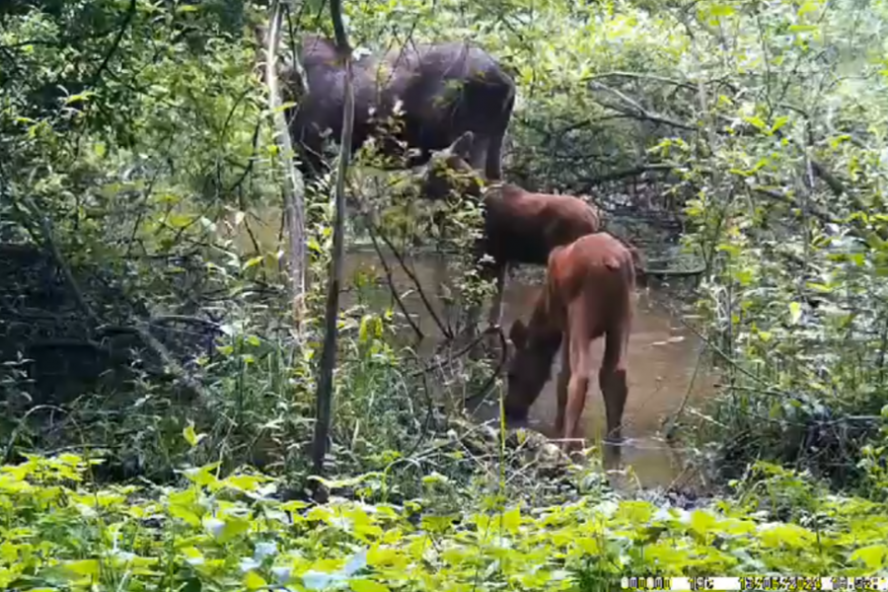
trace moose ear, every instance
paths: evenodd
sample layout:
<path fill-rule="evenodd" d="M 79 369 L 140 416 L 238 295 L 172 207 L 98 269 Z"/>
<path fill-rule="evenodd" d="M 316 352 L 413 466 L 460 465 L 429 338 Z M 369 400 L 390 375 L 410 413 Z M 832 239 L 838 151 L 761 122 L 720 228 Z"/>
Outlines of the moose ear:
<path fill-rule="evenodd" d="M 469 160 L 474 141 L 474 135 L 472 131 L 465 131 L 460 137 L 456 139 L 450 147 L 449 152 L 454 155 L 458 156 L 464 160 Z"/>
<path fill-rule="evenodd" d="M 519 320 L 515 320 L 510 329 L 509 339 L 517 349 L 523 349 L 526 344 L 527 338 L 527 328 L 520 319 Z"/>

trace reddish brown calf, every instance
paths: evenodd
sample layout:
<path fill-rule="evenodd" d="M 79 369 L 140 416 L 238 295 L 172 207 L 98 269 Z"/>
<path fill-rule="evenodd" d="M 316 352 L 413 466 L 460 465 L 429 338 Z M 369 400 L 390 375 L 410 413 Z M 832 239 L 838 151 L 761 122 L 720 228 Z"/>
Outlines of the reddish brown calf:
<path fill-rule="evenodd" d="M 591 343 L 599 337 L 605 336 L 605 350 L 599 373 L 599 383 L 605 402 L 607 426 L 606 445 L 621 441 L 620 426 L 627 396 L 626 356 L 633 314 L 633 294 L 635 286 L 634 253 L 619 240 L 606 232 L 583 236 L 568 246 L 555 248 L 549 257 L 545 288 L 538 299 L 528 325 L 516 320 L 510 331 L 513 352 L 509 360 L 505 410 L 508 421 L 525 421 L 530 408 L 549 378 L 554 356 L 564 339 L 564 357 L 557 387 L 558 406 L 554 430 L 565 438 L 564 449 L 570 451 L 570 440 L 576 437 L 592 370 L 590 352 Z M 611 456 L 619 456 L 619 450 L 611 450 Z"/>
<path fill-rule="evenodd" d="M 500 322 L 507 266 L 519 263 L 545 265 L 553 248 L 571 243 L 582 236 L 596 232 L 601 224 L 597 210 L 584 200 L 567 195 L 531 193 L 512 183 L 496 183 L 483 188 L 473 169 L 468 163 L 473 147 L 474 137 L 472 132 L 465 132 L 447 149 L 436 155 L 429 167 L 423 182 L 423 195 L 430 199 L 442 199 L 454 192 L 483 199 L 485 207 L 483 235 L 475 246 L 477 259 L 489 254 L 495 261 L 482 267 L 482 277 L 496 280 L 497 291 L 489 314 L 489 323 L 494 326 Z M 477 322 L 478 310 L 470 311 L 469 325 L 472 329 Z"/>

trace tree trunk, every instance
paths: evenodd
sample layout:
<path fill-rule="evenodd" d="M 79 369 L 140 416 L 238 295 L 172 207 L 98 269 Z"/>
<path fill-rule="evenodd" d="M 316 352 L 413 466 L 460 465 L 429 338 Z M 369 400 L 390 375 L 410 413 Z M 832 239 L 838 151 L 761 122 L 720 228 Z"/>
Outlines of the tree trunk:
<path fill-rule="evenodd" d="M 351 52 L 342 20 L 341 0 L 330 0 L 331 15 L 333 22 L 338 53 L 345 69 L 345 93 L 341 144 L 335 191 L 335 214 L 333 230 L 333 249 L 328 280 L 328 288 L 325 313 L 325 335 L 320 363 L 316 401 L 316 419 L 312 454 L 314 476 L 322 476 L 332 417 L 333 371 L 336 364 L 339 300 L 343 271 L 345 216 L 345 185 L 351 152 L 354 118 L 354 96 L 351 57 Z M 314 497 L 319 501 L 326 501 L 327 493 L 321 482 L 315 481 Z"/>

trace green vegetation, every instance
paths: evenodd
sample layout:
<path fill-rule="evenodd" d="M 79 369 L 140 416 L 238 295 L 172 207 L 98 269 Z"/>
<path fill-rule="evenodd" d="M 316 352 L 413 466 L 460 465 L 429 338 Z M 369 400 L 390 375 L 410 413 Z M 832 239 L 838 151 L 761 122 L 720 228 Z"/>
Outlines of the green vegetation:
<path fill-rule="evenodd" d="M 0 583 L 25 589 L 152 589 L 251 590 L 281 587 L 292 590 L 347 589 L 358 591 L 409 590 L 606 590 L 615 588 L 621 576 L 670 573 L 735 575 L 772 572 L 867 575 L 884 568 L 888 547 L 888 518 L 881 504 L 834 496 L 776 467 L 764 467 L 751 476 L 740 499 L 690 511 L 659 509 L 653 503 L 587 496 L 572 504 L 530 508 L 514 505 L 504 508 L 491 497 L 487 509 L 445 513 L 435 512 L 421 499 L 399 505 L 337 499 L 323 506 L 275 500 L 275 480 L 252 472 L 220 476 L 217 464 L 184 470 L 188 487 L 153 490 L 133 486 L 104 488 L 85 487 L 82 481 L 93 463 L 71 454 L 52 458 L 33 456 L 23 463 L 4 467 L 0 480 L 0 499 L 6 536 L 0 567 Z M 769 521 L 761 505 L 789 508 L 796 520 L 787 523 Z M 369 491 L 380 486 L 369 478 L 362 487 Z"/>
<path fill-rule="evenodd" d="M 323 506 L 304 503 L 314 416 L 332 216 L 332 175 L 309 188 L 306 198 L 309 288 L 304 332 L 296 335 L 285 270 L 287 243 L 278 226 L 282 185 L 250 23 L 267 19 L 267 6 L 236 0 L 13 0 L 0 3 L 0 363 L 0 585 L 17 589 L 320 589 L 324 582 L 361 592 L 425 589 L 613 589 L 624 575 L 871 574 L 888 569 L 888 389 L 885 354 L 888 337 L 888 151 L 888 4 L 883 0 L 726 1 L 633 0 L 593 3 L 553 0 L 344 2 L 351 43 L 376 50 L 410 39 L 474 39 L 514 74 L 520 92 L 508 138 L 507 176 L 528 188 L 588 195 L 606 211 L 608 227 L 638 243 L 656 268 L 705 269 L 698 285 L 679 294 L 694 305 L 722 388 L 706 408 L 677 418 L 677 434 L 706 453 L 721 494 L 686 510 L 616 493 L 606 485 L 594 457 L 587 468 L 571 466 L 536 435 L 477 426 L 461 414 L 465 399 L 500 394 L 496 361 L 469 362 L 435 325 L 418 346 L 397 302 L 379 296 L 386 280 L 355 273 L 342 306 L 328 478 L 336 498 Z M 359 154 L 349 179 L 380 215 L 377 247 L 396 268 L 389 249 L 413 251 L 415 235 L 429 237 L 404 174 L 381 175 Z M 474 282 L 465 249 L 479 212 L 459 203 L 448 217 L 453 309 L 490 289 Z M 307 2 L 289 15 L 286 29 L 332 32 L 325 3 Z M 348 244 L 368 240 L 366 217 L 352 211 Z"/>

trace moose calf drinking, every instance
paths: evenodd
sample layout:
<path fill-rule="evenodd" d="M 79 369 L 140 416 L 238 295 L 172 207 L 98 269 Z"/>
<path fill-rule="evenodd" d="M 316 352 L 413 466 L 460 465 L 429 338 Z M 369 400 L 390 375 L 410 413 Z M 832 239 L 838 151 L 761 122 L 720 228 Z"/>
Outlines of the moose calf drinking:
<path fill-rule="evenodd" d="M 554 249 L 549 257 L 545 286 L 537 301 L 528 325 L 517 319 L 510 330 L 511 354 L 508 364 L 507 393 L 504 412 L 509 423 L 526 421 L 530 409 L 549 377 L 554 356 L 564 341 L 562 367 L 557 386 L 557 410 L 555 429 L 565 439 L 564 450 L 569 452 L 583 411 L 592 368 L 590 352 L 592 341 L 605 336 L 605 350 L 599 373 L 599 383 L 605 402 L 607 433 L 605 439 L 607 457 L 619 459 L 619 450 L 612 445 L 621 440 L 621 422 L 628 393 L 626 365 L 627 349 L 633 314 L 633 294 L 635 286 L 634 254 L 619 240 L 604 231 L 581 237 L 570 245 Z"/>
<path fill-rule="evenodd" d="M 468 161 L 473 149 L 474 135 L 470 130 L 461 135 L 450 147 L 434 155 L 427 168 L 423 182 L 422 193 L 428 199 L 443 199 L 453 193 L 482 199 L 485 208 L 483 234 L 475 246 L 477 259 L 489 254 L 494 263 L 482 266 L 482 277 L 487 280 L 495 278 L 497 291 L 489 316 L 489 324 L 496 325 L 500 322 L 507 265 L 519 263 L 545 265 L 553 248 L 571 243 L 581 237 L 598 231 L 600 222 L 597 210 L 582 199 L 567 195 L 531 193 L 512 183 L 495 183 L 483 187 L 475 171 Z M 470 313 L 469 328 L 474 331 L 478 313 L 477 308 Z"/>

